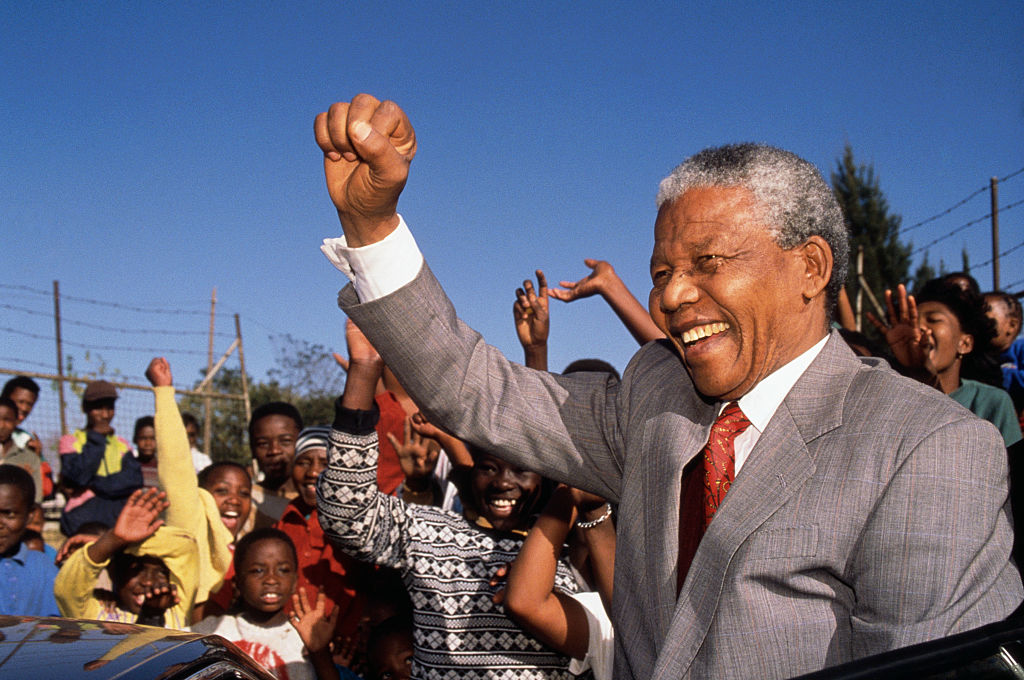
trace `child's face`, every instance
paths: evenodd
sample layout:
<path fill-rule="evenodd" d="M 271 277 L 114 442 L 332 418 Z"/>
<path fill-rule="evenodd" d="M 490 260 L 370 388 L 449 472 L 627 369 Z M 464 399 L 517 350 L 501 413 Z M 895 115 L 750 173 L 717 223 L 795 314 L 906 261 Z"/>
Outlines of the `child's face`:
<path fill-rule="evenodd" d="M 33 503 L 23 495 L 22 490 L 10 484 L 1 484 L 0 489 L 0 556 L 9 556 L 17 553 Z"/>
<path fill-rule="evenodd" d="M 472 488 L 477 511 L 496 528 L 501 530 L 524 529 L 539 495 L 541 487 L 541 477 L 536 473 L 520 469 L 492 456 L 482 454 L 475 456 L 472 474 Z"/>
<path fill-rule="evenodd" d="M 114 417 L 115 413 L 114 400 L 102 400 L 88 404 L 86 409 L 87 425 L 86 429 L 90 430 L 105 431 L 110 431 L 110 424 Z"/>
<path fill-rule="evenodd" d="M 316 483 L 319 476 L 327 467 L 327 451 L 323 448 L 306 449 L 302 454 L 297 455 L 293 463 L 292 472 L 292 479 L 304 503 L 310 507 L 316 507 Z"/>
<path fill-rule="evenodd" d="M 11 390 L 10 398 L 18 408 L 18 424 L 20 425 L 33 409 L 38 396 L 31 391 L 22 387 L 18 387 Z"/>
<path fill-rule="evenodd" d="M 6 405 L 0 405 L 0 442 L 6 443 L 10 438 L 18 423 L 18 411 Z"/>
<path fill-rule="evenodd" d="M 285 606 L 294 591 L 297 580 L 297 567 L 290 547 L 279 539 L 271 538 L 258 541 L 251 546 L 238 570 L 236 581 L 240 596 L 248 609 L 267 614 L 278 612 Z"/>
<path fill-rule="evenodd" d="M 139 459 L 145 462 L 152 460 L 156 454 L 156 446 L 155 427 L 146 425 L 140 428 L 134 440 L 139 455 Z"/>
<path fill-rule="evenodd" d="M 155 587 L 170 585 L 169 572 L 163 561 L 155 557 L 143 556 L 136 558 L 129 572 L 127 581 L 120 585 L 114 584 L 120 608 L 138 615 L 145 600 L 146 592 Z"/>
<path fill-rule="evenodd" d="M 251 510 L 251 479 L 247 473 L 235 467 L 221 467 L 212 471 L 206 480 L 204 487 L 214 497 L 222 521 L 235 537 L 244 524 Z"/>
<path fill-rule="evenodd" d="M 374 677 L 378 680 L 409 680 L 411 676 L 411 669 L 414 651 L 412 638 L 407 631 L 396 631 L 379 640 L 370 652 L 370 659 L 374 672 Z"/>
<path fill-rule="evenodd" d="M 299 434 L 297 424 L 289 417 L 278 414 L 273 414 L 264 417 L 254 423 L 251 449 L 266 477 L 272 480 L 286 480 L 295 451 L 295 444 Z"/>

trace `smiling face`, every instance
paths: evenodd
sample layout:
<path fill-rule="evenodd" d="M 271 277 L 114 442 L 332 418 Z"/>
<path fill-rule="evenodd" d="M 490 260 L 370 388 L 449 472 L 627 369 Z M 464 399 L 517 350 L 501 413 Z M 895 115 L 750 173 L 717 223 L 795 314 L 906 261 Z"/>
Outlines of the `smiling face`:
<path fill-rule="evenodd" d="M 497 529 L 506 531 L 516 529 L 525 529 L 541 491 L 541 477 L 536 473 L 523 470 L 492 456 L 478 453 L 474 455 L 474 465 L 471 477 L 474 505 L 478 513 Z"/>
<path fill-rule="evenodd" d="M 0 557 L 8 557 L 17 553 L 33 503 L 31 498 L 26 498 L 22 490 L 13 484 L 0 484 Z"/>
<path fill-rule="evenodd" d="M 288 477 L 295 450 L 295 446 L 299 433 L 299 429 L 295 421 L 284 415 L 272 414 L 264 417 L 254 423 L 251 448 L 268 483 L 278 485 L 284 482 Z"/>
<path fill-rule="evenodd" d="M 139 614 L 147 591 L 156 587 L 169 585 L 169 571 L 163 561 L 157 558 L 148 556 L 135 557 L 132 564 L 126 571 L 126 580 L 122 583 L 114 584 L 120 608 L 135 614 Z"/>
<path fill-rule="evenodd" d="M 214 498 L 222 521 L 235 538 L 244 525 L 251 510 L 251 479 L 246 472 L 232 465 L 226 465 L 212 469 L 204 481 L 203 486 Z"/>
<path fill-rule="evenodd" d="M 237 571 L 236 586 L 246 609 L 253 614 L 271 616 L 281 611 L 293 593 L 297 582 L 297 568 L 293 550 L 284 541 L 274 538 L 260 539 L 249 548 Z"/>
<path fill-rule="evenodd" d="M 310 508 L 316 507 L 316 482 L 320 475 L 327 467 L 327 452 L 325 448 L 310 448 L 296 455 L 292 468 L 292 480 L 304 504 Z"/>
<path fill-rule="evenodd" d="M 973 349 L 974 340 L 972 335 L 963 332 L 959 319 L 947 305 L 937 301 L 927 301 L 918 304 L 918 325 L 929 332 L 931 343 L 927 350 L 928 360 L 944 388 L 948 387 L 950 392 L 958 388 L 960 380 L 961 356 L 970 353 Z"/>
<path fill-rule="evenodd" d="M 24 421 L 33 409 L 37 399 L 37 395 L 30 390 L 20 387 L 15 387 L 10 394 L 10 399 L 15 403 L 18 408 L 18 426 Z"/>
<path fill-rule="evenodd" d="M 806 350 L 826 335 L 827 318 L 824 289 L 831 274 L 831 252 L 822 238 L 812 236 L 806 243 L 786 251 L 778 246 L 764 224 L 752 194 L 742 187 L 706 187 L 687 190 L 682 196 L 661 206 L 655 226 L 655 243 L 651 261 L 652 288 L 649 305 L 652 318 L 678 350 L 698 391 L 708 397 L 724 401 L 740 398 L 765 377 Z"/>

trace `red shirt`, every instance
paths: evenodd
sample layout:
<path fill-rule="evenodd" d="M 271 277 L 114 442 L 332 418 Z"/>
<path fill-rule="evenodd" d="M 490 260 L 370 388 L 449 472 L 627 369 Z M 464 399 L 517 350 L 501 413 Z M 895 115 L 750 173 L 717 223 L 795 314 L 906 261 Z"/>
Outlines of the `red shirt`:
<path fill-rule="evenodd" d="M 327 541 L 318 519 L 317 512 L 314 508 L 307 520 L 299 504 L 302 500 L 296 499 L 287 506 L 281 518 L 274 526 L 288 535 L 295 545 L 298 561 L 298 588 L 304 589 L 311 605 L 315 601 L 317 589 L 322 588 L 328 605 L 325 614 L 330 615 L 336 605 L 341 609 L 336 628 L 336 635 L 353 635 L 362 613 L 365 597 L 360 591 L 364 587 L 372 568 L 340 552 L 335 554 L 332 545 Z"/>
<path fill-rule="evenodd" d="M 377 475 L 378 488 L 384 493 L 391 495 L 395 495 L 399 487 L 403 482 L 405 477 L 398 458 L 397 453 L 387 437 L 387 433 L 393 434 L 398 441 L 404 441 L 404 425 L 406 417 L 406 413 L 392 392 L 388 391 L 376 395 L 375 399 L 380 412 L 380 417 L 376 426 L 379 442 L 379 449 Z"/>

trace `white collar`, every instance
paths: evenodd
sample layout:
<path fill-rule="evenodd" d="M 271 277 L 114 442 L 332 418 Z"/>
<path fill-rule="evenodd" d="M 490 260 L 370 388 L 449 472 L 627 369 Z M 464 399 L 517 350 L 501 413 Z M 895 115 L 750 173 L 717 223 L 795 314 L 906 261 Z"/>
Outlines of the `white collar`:
<path fill-rule="evenodd" d="M 746 394 L 741 397 L 738 402 L 742 411 L 759 433 L 763 433 L 772 417 L 796 382 L 825 346 L 830 335 L 826 334 L 823 338 L 810 348 L 789 362 L 774 371 L 759 382 Z M 719 413 L 724 409 L 725 403 L 719 407 Z"/>

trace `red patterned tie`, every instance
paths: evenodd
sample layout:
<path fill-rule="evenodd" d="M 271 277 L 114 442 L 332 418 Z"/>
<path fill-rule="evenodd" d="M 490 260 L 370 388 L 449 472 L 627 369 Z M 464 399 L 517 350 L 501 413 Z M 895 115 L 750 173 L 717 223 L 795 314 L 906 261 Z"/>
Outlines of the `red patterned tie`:
<path fill-rule="evenodd" d="M 704 469 L 704 530 L 708 527 L 714 514 L 722 502 L 735 476 L 735 462 L 734 441 L 751 423 L 740 409 L 736 401 L 727 404 L 712 426 L 707 443 L 701 451 Z"/>

